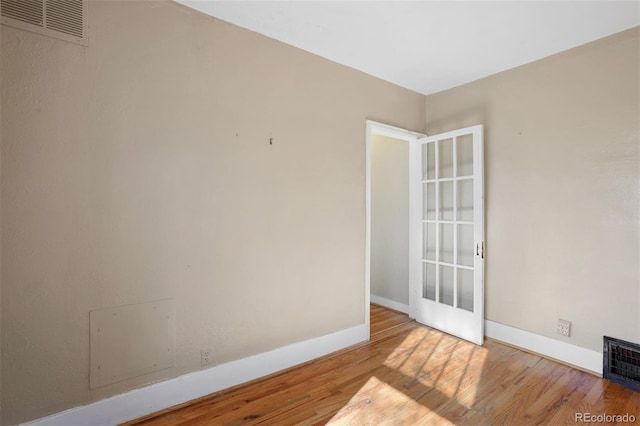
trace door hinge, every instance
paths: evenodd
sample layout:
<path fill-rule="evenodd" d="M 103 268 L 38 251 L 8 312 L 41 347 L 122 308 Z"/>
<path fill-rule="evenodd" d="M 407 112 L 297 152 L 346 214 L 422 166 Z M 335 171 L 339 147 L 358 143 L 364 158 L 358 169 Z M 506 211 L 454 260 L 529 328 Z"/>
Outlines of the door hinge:
<path fill-rule="evenodd" d="M 476 256 L 478 256 L 482 258 L 480 259 L 484 259 L 484 241 L 483 241 L 476 244 Z"/>

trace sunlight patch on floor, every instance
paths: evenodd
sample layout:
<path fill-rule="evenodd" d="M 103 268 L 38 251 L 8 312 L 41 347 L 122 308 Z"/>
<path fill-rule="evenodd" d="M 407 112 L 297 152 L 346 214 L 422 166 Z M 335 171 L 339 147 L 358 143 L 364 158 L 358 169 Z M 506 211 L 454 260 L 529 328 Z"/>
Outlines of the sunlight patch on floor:
<path fill-rule="evenodd" d="M 471 408 L 476 399 L 477 387 L 480 381 L 487 354 L 487 349 L 432 329 L 426 328 L 420 328 L 411 332 L 401 344 L 397 346 L 385 360 L 384 365 L 397 371 L 410 378 L 414 379 L 415 383 L 410 382 L 405 386 L 409 391 L 414 385 L 419 385 L 431 390 L 436 390 L 450 399 L 454 399 L 460 404 L 467 408 Z"/>
<path fill-rule="evenodd" d="M 328 423 L 332 425 L 384 425 L 417 424 L 424 416 L 429 416 L 430 420 L 429 424 L 449 425 L 453 424 L 412 399 L 397 389 L 374 376 L 373 375 L 351 399 Z"/>

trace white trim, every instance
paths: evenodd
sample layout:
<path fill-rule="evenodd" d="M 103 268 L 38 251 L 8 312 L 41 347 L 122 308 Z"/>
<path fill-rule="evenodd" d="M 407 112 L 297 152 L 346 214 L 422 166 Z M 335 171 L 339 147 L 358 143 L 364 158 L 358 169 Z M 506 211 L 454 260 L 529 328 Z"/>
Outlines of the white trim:
<path fill-rule="evenodd" d="M 185 375 L 112 397 L 84 406 L 77 407 L 46 417 L 29 422 L 24 425 L 41 426 L 63 425 L 67 426 L 91 424 L 96 425 L 113 425 L 130 420 L 240 384 L 247 382 L 328 354 L 366 340 L 370 330 L 362 324 L 357 326 L 320 337 L 297 343 L 249 357 Z M 485 333 L 487 337 L 567 363 L 600 375 L 602 374 L 602 353 L 553 339 L 486 319 Z M 371 295 L 371 301 L 383 305 L 377 297 Z M 388 307 L 401 311 L 396 306 Z"/>
<path fill-rule="evenodd" d="M 416 139 L 420 137 L 425 137 L 427 134 L 420 133 L 374 121 L 370 120 L 366 120 L 367 128 L 372 130 L 376 134 L 393 138 L 398 139 L 409 141 Z"/>
<path fill-rule="evenodd" d="M 405 304 L 386 298 L 372 294 L 370 296 L 371 302 L 406 314 L 409 314 L 409 305 Z"/>
<path fill-rule="evenodd" d="M 47 426 L 56 425 L 64 426 L 83 425 L 113 425 L 130 420 L 213 393 L 226 388 L 244 383 L 314 359 L 367 340 L 369 328 L 362 324 L 338 332 L 296 343 L 270 351 L 178 377 L 95 402 L 85 406 L 76 407 L 53 415 L 25 423 L 27 425 Z"/>
<path fill-rule="evenodd" d="M 409 317 L 415 320 L 417 307 L 417 302 L 421 289 L 422 271 L 423 265 L 418 261 L 423 258 L 421 252 L 422 242 L 422 236 L 420 232 L 413 232 L 416 228 L 416 223 L 421 223 L 422 215 L 422 185 L 419 181 L 422 179 L 421 172 L 422 150 L 417 138 L 409 142 L 409 189 L 410 193 L 409 198 L 409 260 Z"/>
<path fill-rule="evenodd" d="M 485 320 L 485 335 L 490 338 L 563 362 L 595 373 L 601 376 L 602 374 L 603 356 L 602 352 L 592 350 L 582 347 L 564 342 L 489 320 Z"/>
<path fill-rule="evenodd" d="M 370 281 L 371 253 L 371 156 L 372 135 L 375 134 L 402 140 L 409 142 L 410 153 L 409 166 L 411 174 L 412 167 L 411 162 L 411 154 L 415 148 L 415 142 L 417 138 L 427 136 L 424 134 L 400 128 L 370 120 L 366 120 L 365 157 L 365 209 L 366 213 L 365 226 L 365 293 L 364 297 L 365 307 L 365 322 L 367 329 L 367 341 L 370 337 L 370 306 L 371 298 L 370 291 L 371 285 Z M 413 309 L 410 308 L 408 313 L 413 319 Z M 410 242 L 410 253 L 414 248 Z M 411 292 L 411 287 L 410 283 L 406 284 Z M 411 281 L 411 261 L 410 263 L 410 281 Z"/>
<path fill-rule="evenodd" d="M 364 312 L 365 316 L 364 320 L 367 328 L 367 340 L 370 340 L 370 296 L 371 278 L 370 274 L 371 264 L 371 179 L 372 147 L 372 134 L 374 130 L 375 124 L 366 120 L 366 126 L 365 149 L 365 235 L 365 265 Z"/>

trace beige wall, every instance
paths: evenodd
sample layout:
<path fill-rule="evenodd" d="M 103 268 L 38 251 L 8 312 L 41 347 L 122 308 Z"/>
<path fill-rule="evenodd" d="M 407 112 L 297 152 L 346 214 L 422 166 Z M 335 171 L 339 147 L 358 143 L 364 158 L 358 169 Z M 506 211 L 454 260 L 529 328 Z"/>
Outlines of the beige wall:
<path fill-rule="evenodd" d="M 409 230 L 409 142 L 373 134 L 371 141 L 371 281 L 371 293 L 405 305 L 409 305 L 409 266 L 408 262 Z"/>
<path fill-rule="evenodd" d="M 425 123 L 424 96 L 168 2 L 91 2 L 89 48 L 6 27 L 2 28 L 1 54 L 2 158 L 2 389 L 2 422 L 9 423 L 35 418 L 200 368 L 200 351 L 204 346 L 213 349 L 214 365 L 364 323 L 365 165 L 365 118 L 422 131 Z M 176 299 L 177 367 L 89 391 L 89 310 L 166 298 Z"/>
<path fill-rule="evenodd" d="M 603 334 L 640 342 L 639 158 L 640 138 L 640 53 L 639 28 L 630 30 L 509 71 L 427 97 L 427 132 L 431 134 L 479 123 L 485 124 L 486 246 L 486 315 L 488 319 L 596 350 L 601 350 Z M 558 317 L 572 321 L 572 337 L 565 338 L 556 334 L 555 328 Z"/>

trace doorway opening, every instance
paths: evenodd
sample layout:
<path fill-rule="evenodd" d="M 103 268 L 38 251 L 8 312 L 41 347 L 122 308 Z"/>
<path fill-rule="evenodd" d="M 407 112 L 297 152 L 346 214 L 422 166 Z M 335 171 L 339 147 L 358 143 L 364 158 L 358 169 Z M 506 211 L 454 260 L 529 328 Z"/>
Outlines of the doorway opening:
<path fill-rule="evenodd" d="M 419 133 L 367 120 L 366 125 L 366 224 L 366 235 L 365 312 L 368 329 L 371 328 L 370 302 L 378 305 L 411 315 L 410 284 L 410 206 L 409 202 L 410 190 L 410 143 L 425 135 Z"/>
<path fill-rule="evenodd" d="M 406 313 L 419 322 L 478 344 L 482 344 L 484 320 L 484 201 L 483 166 L 483 126 L 479 125 L 451 131 L 430 137 L 417 133 L 367 120 L 366 127 L 366 205 L 365 322 L 370 333 L 370 301 Z"/>
<path fill-rule="evenodd" d="M 373 133 L 371 151 L 371 284 L 370 292 L 371 302 L 389 308 L 408 314 L 409 310 L 409 232 L 409 145 L 407 141 Z"/>

